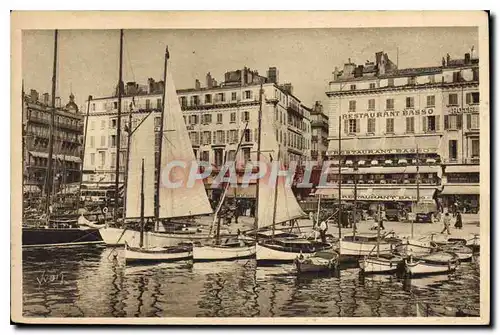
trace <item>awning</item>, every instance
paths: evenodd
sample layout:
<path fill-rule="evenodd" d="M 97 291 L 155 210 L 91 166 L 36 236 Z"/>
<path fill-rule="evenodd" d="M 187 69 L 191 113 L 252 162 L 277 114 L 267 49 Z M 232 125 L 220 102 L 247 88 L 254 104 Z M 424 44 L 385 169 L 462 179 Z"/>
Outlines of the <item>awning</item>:
<path fill-rule="evenodd" d="M 385 188 L 357 188 L 357 200 L 362 201 L 417 201 L 417 192 L 416 188 L 387 187 Z M 315 195 L 320 195 L 334 199 L 338 199 L 338 188 L 317 188 Z M 419 189 L 419 195 L 420 201 L 433 201 L 433 195 L 436 190 L 434 189 Z M 354 189 L 351 187 L 347 188 L 342 188 L 341 191 L 342 200 L 354 200 Z"/>
<path fill-rule="evenodd" d="M 341 155 L 372 155 L 397 154 L 416 153 L 416 149 L 418 146 L 420 154 L 429 153 L 437 153 L 440 143 L 440 135 L 429 135 L 424 137 L 416 137 L 412 136 L 398 137 L 372 138 L 361 138 L 363 139 L 354 138 L 342 139 L 341 148 Z M 328 155 L 338 155 L 338 141 L 333 140 L 329 142 Z"/>
<path fill-rule="evenodd" d="M 477 164 L 470 164 L 468 165 L 447 165 L 445 168 L 445 172 L 448 173 L 479 173 L 480 171 L 480 166 Z"/>
<path fill-rule="evenodd" d="M 31 151 L 29 152 L 33 157 L 44 158 L 48 158 L 48 153 L 43 152 L 39 152 Z"/>
<path fill-rule="evenodd" d="M 479 195 L 480 193 L 480 189 L 479 185 L 444 185 L 443 190 L 441 193 L 443 195 Z"/>
<path fill-rule="evenodd" d="M 58 157 L 59 159 L 71 162 L 81 163 L 81 158 L 76 156 L 72 156 L 58 155 Z"/>

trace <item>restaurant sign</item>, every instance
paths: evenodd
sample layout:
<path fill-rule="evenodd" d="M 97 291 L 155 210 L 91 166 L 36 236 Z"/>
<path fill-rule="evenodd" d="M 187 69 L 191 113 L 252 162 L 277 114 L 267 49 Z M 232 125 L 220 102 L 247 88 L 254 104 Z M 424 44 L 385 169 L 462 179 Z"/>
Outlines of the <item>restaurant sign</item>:
<path fill-rule="evenodd" d="M 374 118 L 392 118 L 396 117 L 421 116 L 434 115 L 434 108 L 427 108 L 425 109 L 408 109 L 397 111 L 391 111 L 377 112 L 371 111 L 355 113 L 356 112 L 350 112 L 342 115 L 342 119 L 351 119 Z"/>
<path fill-rule="evenodd" d="M 377 194 L 357 194 L 357 200 L 376 201 L 416 201 L 418 197 L 411 195 L 391 195 L 383 194 L 385 195 Z M 342 194 L 342 200 L 354 200 L 354 194 Z M 421 195 L 419 200 L 432 200 L 432 197 L 428 196 L 426 197 Z"/>
<path fill-rule="evenodd" d="M 369 149 L 347 150 L 341 150 L 341 154 L 346 155 L 375 155 L 396 154 L 407 154 L 416 153 L 416 148 L 409 148 L 405 149 L 401 148 L 393 148 L 385 149 L 382 148 L 378 149 Z M 438 148 L 419 148 L 419 153 L 423 154 L 424 153 L 436 153 Z M 331 155 L 338 154 L 338 150 L 332 150 L 329 154 Z"/>
<path fill-rule="evenodd" d="M 448 113 L 451 114 L 478 113 L 479 111 L 479 107 L 476 105 L 471 105 L 473 106 L 461 107 L 452 107 L 448 109 Z"/>

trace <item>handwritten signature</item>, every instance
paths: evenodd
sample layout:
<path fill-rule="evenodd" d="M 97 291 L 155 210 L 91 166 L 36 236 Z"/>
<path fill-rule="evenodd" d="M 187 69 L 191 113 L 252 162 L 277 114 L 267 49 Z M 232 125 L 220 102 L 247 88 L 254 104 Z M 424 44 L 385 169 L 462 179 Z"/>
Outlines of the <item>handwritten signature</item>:
<path fill-rule="evenodd" d="M 42 271 L 41 275 L 36 277 L 36 279 L 40 287 L 43 284 L 48 284 L 57 283 L 64 284 L 64 272 L 57 273 L 53 274 L 47 274 L 45 270 L 43 271 Z"/>

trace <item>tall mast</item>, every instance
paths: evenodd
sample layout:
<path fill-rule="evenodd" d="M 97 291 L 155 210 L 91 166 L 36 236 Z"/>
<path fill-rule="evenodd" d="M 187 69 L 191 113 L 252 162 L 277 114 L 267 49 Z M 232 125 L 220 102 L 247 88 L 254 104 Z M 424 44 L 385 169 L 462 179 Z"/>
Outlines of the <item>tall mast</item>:
<path fill-rule="evenodd" d="M 123 46 L 123 28 L 120 31 L 120 44 L 119 67 L 118 95 L 117 118 L 116 140 L 116 144 L 115 183 L 114 223 L 118 218 L 119 198 L 120 164 L 120 155 L 121 133 L 121 113 L 122 91 L 122 80 Z"/>
<path fill-rule="evenodd" d="M 273 213 L 272 226 L 272 239 L 274 239 L 275 232 L 275 228 L 276 222 L 275 224 L 276 218 L 277 205 L 278 187 L 278 172 L 280 171 L 277 171 L 276 180 L 275 179 L 274 199 Z M 278 145 L 278 158 L 277 156 L 278 169 L 280 169 L 281 149 L 280 145 Z"/>
<path fill-rule="evenodd" d="M 124 185 L 123 212 L 123 218 L 125 221 L 126 213 L 126 204 L 128 179 L 129 163 L 130 146 L 132 131 L 132 108 L 130 108 L 129 117 L 129 121 L 127 129 L 127 146 L 125 167 L 124 176 Z"/>
<path fill-rule="evenodd" d="M 160 123 L 159 136 L 158 159 L 156 163 L 156 197 L 155 216 L 155 220 L 156 230 L 160 229 L 159 228 L 159 217 L 160 203 L 159 194 L 161 179 L 161 168 L 163 144 L 164 128 L 164 112 L 167 105 L 166 97 L 167 87 L 167 77 L 168 63 L 169 55 L 168 46 L 166 46 L 165 52 L 163 80 L 164 80 L 164 85 L 162 101 L 162 107 L 160 113 Z"/>
<path fill-rule="evenodd" d="M 377 226 L 377 244 L 376 248 L 377 252 L 377 258 L 381 257 L 380 256 L 380 222 L 379 223 Z M 381 216 L 381 206 L 379 203 L 378 210 L 378 216 L 380 220 L 382 219 Z"/>
<path fill-rule="evenodd" d="M 340 244 L 341 236 L 341 224 L 342 214 L 341 193 L 341 117 L 339 114 L 338 123 L 338 207 L 339 205 L 338 214 L 338 226 L 339 242 Z M 339 246 L 339 254 L 340 256 L 341 249 Z"/>
<path fill-rule="evenodd" d="M 141 172 L 141 183 L 140 204 L 140 243 L 139 245 L 141 249 L 143 247 L 144 237 L 144 158 L 142 159 Z"/>
<path fill-rule="evenodd" d="M 83 177 L 84 164 L 85 156 L 86 140 L 88 127 L 89 115 L 90 105 L 92 98 L 91 94 L 90 96 L 89 94 L 85 122 L 83 140 L 83 147 L 82 151 L 81 156 L 80 177 L 79 188 L 77 201 L 78 205 L 77 209 L 79 209 L 81 202 L 81 196 Z"/>
<path fill-rule="evenodd" d="M 259 100 L 258 123 L 258 128 L 257 151 L 257 165 L 259 169 L 259 175 L 260 173 L 260 164 L 261 146 L 262 124 L 262 114 L 263 92 L 263 84 L 261 80 L 259 95 Z M 260 183 L 257 179 L 256 190 L 255 213 L 254 227 L 255 233 L 255 241 L 257 242 L 258 218 L 259 197 L 260 191 Z"/>
<path fill-rule="evenodd" d="M 51 113 L 49 129 L 49 141 L 48 148 L 49 146 L 47 169 L 45 184 L 46 200 L 46 211 L 48 214 L 49 208 L 50 198 L 52 191 L 53 182 L 52 171 L 52 161 L 54 141 L 54 136 L 55 110 L 55 99 L 56 89 L 57 67 L 57 54 L 58 32 L 57 28 L 54 33 L 54 50 L 53 65 L 52 86 L 51 109 Z"/>

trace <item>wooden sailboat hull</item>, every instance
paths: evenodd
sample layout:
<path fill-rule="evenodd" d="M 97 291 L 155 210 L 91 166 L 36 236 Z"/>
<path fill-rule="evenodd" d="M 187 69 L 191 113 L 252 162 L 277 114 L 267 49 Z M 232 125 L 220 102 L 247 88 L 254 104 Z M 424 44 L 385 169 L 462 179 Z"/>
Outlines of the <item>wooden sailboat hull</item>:
<path fill-rule="evenodd" d="M 441 264 L 431 263 L 419 260 L 420 261 L 411 261 L 405 260 L 405 271 L 408 275 L 413 276 L 421 276 L 438 274 L 449 273 L 454 272 L 458 264 L 454 262 L 450 262 L 447 264 Z"/>
<path fill-rule="evenodd" d="M 193 246 L 193 257 L 194 261 L 198 262 L 205 261 L 221 261 L 241 259 L 250 258 L 254 257 L 256 253 L 256 245 L 249 245 L 241 246 L 238 245 L 234 246 Z"/>
<path fill-rule="evenodd" d="M 408 241 L 395 247 L 395 252 L 403 256 L 408 256 L 412 255 L 415 256 L 419 256 L 426 255 L 436 250 L 437 249 L 428 242 L 414 241 Z"/>
<path fill-rule="evenodd" d="M 23 228 L 22 233 L 22 244 L 23 248 L 44 247 L 55 247 L 79 245 L 92 244 L 102 244 L 103 242 L 98 229 L 82 228 Z"/>
<path fill-rule="evenodd" d="M 279 246 L 272 245 L 259 242 L 256 246 L 256 259 L 259 264 L 274 263 L 293 263 L 295 259 L 301 256 L 309 256 L 313 254 L 319 250 L 310 249 L 294 250 L 290 248 L 283 248 Z M 321 248 L 324 250 L 331 249 L 331 245 L 330 247 Z"/>
<path fill-rule="evenodd" d="M 364 242 L 358 241 L 354 242 L 341 240 L 339 243 L 341 256 L 344 260 L 348 258 L 357 259 L 367 256 L 376 254 L 376 242 Z M 379 249 L 379 253 L 384 254 L 390 255 L 393 249 L 392 244 L 388 243 L 380 243 Z"/>
<path fill-rule="evenodd" d="M 366 274 L 374 274 L 389 273 L 393 273 L 397 271 L 399 267 L 403 260 L 400 258 L 388 259 L 373 257 L 367 257 L 359 261 L 359 265 L 362 271 Z"/>
<path fill-rule="evenodd" d="M 145 263 L 168 262 L 173 262 L 187 260 L 191 260 L 193 256 L 193 252 L 191 248 L 187 247 L 182 247 L 178 248 L 174 247 L 168 248 L 137 248 L 128 246 L 125 243 L 125 257 L 126 263 Z"/>
<path fill-rule="evenodd" d="M 158 247 L 175 246 L 180 243 L 199 242 L 207 242 L 211 239 L 208 235 L 182 234 L 162 233 L 146 232 L 144 234 L 144 240 L 148 241 L 148 245 L 152 247 Z M 133 247 L 139 247 L 140 236 L 140 232 L 132 230 L 125 230 L 118 228 L 107 227 L 100 229 L 100 233 L 104 242 L 108 246 L 122 246 L 126 243 Z"/>

